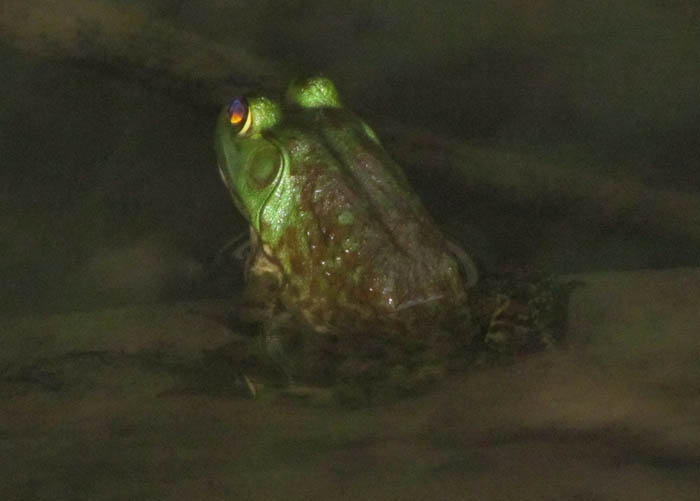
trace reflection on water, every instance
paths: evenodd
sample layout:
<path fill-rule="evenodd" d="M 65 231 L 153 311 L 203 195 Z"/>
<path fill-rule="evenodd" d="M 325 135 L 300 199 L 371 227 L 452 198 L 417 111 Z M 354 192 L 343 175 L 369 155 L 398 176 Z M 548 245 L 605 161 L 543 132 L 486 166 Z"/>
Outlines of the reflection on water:
<path fill-rule="evenodd" d="M 517 498 L 522 499 L 696 499 L 700 469 L 700 373 L 697 362 L 697 326 L 700 318 L 694 303 L 700 277 L 697 271 L 681 270 L 671 272 L 591 275 L 572 298 L 568 346 L 533 355 L 510 365 L 478 369 L 446 379 L 431 392 L 390 403 L 349 410 L 320 392 L 289 392 L 260 386 L 256 400 L 236 380 L 240 374 L 231 332 L 220 323 L 229 308 L 228 301 L 167 304 L 18 319 L 5 326 L 0 391 L 5 404 L 1 429 L 5 453 L 14 459 L 0 471 L 5 497 L 58 499 L 124 497 L 239 496 L 248 499 L 301 498 L 427 498 L 434 492 L 447 499 L 462 499 L 466 491 L 487 499 Z"/>

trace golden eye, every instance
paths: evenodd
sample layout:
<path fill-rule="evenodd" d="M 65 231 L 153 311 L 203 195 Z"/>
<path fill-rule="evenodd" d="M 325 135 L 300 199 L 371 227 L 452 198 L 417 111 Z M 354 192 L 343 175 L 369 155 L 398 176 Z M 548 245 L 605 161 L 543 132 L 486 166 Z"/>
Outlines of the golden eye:
<path fill-rule="evenodd" d="M 230 124 L 236 128 L 239 135 L 244 134 L 248 131 L 252 122 L 252 117 L 250 113 L 247 101 L 243 98 L 235 98 L 228 107 L 228 116 Z"/>

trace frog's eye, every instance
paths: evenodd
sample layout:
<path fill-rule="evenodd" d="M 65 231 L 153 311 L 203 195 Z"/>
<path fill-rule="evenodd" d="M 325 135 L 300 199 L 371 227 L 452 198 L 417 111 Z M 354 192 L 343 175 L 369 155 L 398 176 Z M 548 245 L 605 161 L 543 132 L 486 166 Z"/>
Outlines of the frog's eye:
<path fill-rule="evenodd" d="M 246 98 L 238 97 L 232 100 L 228 106 L 222 111 L 222 117 L 231 127 L 236 135 L 241 136 L 255 136 L 268 129 L 275 126 L 281 118 L 281 111 L 278 104 L 267 97 L 261 96 L 247 96 Z"/>
<path fill-rule="evenodd" d="M 247 101 L 243 98 L 235 98 L 229 106 L 227 111 L 230 124 L 236 129 L 239 135 L 245 134 L 249 130 L 252 123 L 252 115 L 249 111 L 249 107 Z"/>

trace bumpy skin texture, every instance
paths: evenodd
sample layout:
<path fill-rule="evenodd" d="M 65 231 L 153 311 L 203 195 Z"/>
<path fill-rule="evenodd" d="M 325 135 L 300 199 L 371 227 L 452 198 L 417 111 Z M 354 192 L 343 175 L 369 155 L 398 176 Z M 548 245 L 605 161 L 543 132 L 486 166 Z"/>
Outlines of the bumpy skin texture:
<path fill-rule="evenodd" d="M 274 284 L 270 287 L 257 288 L 260 301 L 277 301 L 318 331 L 382 329 L 394 331 L 416 330 L 464 311 L 466 303 L 466 292 L 457 262 L 447 249 L 444 238 L 408 184 L 400 168 L 390 159 L 369 127 L 340 104 L 333 84 L 325 78 L 314 78 L 292 83 L 281 105 L 261 95 L 247 98 L 249 121 L 241 134 L 241 125 L 232 125 L 229 108 L 222 110 L 216 129 L 216 142 L 221 175 L 239 209 L 252 225 L 253 247 L 248 273 L 252 289 L 256 283 Z"/>

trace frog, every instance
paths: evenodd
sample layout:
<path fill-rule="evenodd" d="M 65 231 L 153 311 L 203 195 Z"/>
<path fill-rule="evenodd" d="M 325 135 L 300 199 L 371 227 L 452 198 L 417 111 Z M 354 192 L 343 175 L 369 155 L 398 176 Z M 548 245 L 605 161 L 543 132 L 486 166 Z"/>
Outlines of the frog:
<path fill-rule="evenodd" d="M 250 225 L 251 247 L 246 269 L 248 303 L 278 305 L 258 308 L 272 316 L 276 308 L 299 320 L 313 332 L 351 333 L 357 336 L 367 332 L 414 333 L 451 318 L 468 316 L 467 286 L 468 278 L 442 232 L 420 200 L 401 168 L 394 162 L 371 127 L 343 104 L 331 79 L 317 76 L 293 81 L 280 99 L 256 93 L 234 98 L 224 106 L 217 120 L 215 137 L 219 173 L 237 208 Z"/>

